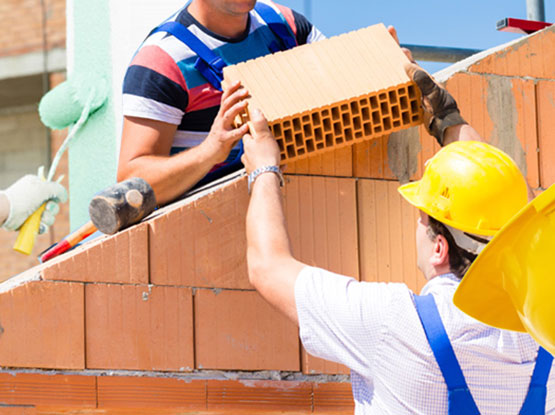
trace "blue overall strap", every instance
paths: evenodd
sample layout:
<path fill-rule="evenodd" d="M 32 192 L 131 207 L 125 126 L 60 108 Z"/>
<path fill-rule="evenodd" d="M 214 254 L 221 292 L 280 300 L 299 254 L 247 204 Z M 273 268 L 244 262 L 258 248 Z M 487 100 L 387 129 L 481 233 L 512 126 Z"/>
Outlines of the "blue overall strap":
<path fill-rule="evenodd" d="M 437 309 L 436 303 L 431 295 L 421 296 L 414 295 L 415 305 L 427 338 L 433 353 L 441 371 L 448 389 L 448 415 L 479 415 L 480 413 L 470 392 L 459 364 L 444 327 Z"/>
<path fill-rule="evenodd" d="M 270 6 L 260 2 L 255 5 L 255 10 L 264 21 L 269 28 L 282 42 L 282 47 L 279 47 L 274 41 L 269 47 L 272 53 L 279 51 L 287 50 L 297 46 L 297 41 L 291 29 L 277 11 Z"/>
<path fill-rule="evenodd" d="M 522 407 L 519 413 L 521 415 L 541 415 L 545 414 L 546 399 L 547 391 L 546 386 L 551 368 L 552 367 L 553 357 L 544 349 L 540 347 L 537 355 L 536 364 L 531 379 L 530 385 Z"/>
<path fill-rule="evenodd" d="M 217 90 L 222 91 L 221 84 L 223 77 L 223 69 L 227 64 L 223 61 L 221 57 L 216 54 L 203 43 L 186 27 L 180 23 L 175 21 L 171 21 L 162 24 L 153 30 L 151 33 L 163 31 L 169 33 L 174 36 L 189 47 L 198 57 L 195 67 L 210 83 Z"/>

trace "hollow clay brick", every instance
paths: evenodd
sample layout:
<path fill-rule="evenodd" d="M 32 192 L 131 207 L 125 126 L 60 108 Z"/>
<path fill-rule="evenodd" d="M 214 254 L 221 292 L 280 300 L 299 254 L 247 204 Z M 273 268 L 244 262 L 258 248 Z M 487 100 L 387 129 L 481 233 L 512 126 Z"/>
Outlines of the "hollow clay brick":
<path fill-rule="evenodd" d="M 287 164 L 285 171 L 289 174 L 312 175 L 339 177 L 353 177 L 353 150 L 355 146 L 342 147 L 306 158 L 295 161 Z"/>
<path fill-rule="evenodd" d="M 0 366 L 13 367 L 68 369 L 84 369 L 84 289 L 82 284 L 40 281 L 33 281 L 0 294 Z"/>
<path fill-rule="evenodd" d="M 285 211 L 288 233 L 290 238 L 294 256 L 299 260 L 310 265 L 322 267 L 331 271 L 358 278 L 358 261 L 356 183 L 354 179 L 287 175 L 285 190 Z"/>
<path fill-rule="evenodd" d="M 35 415 L 38 413 L 37 412 L 36 408 L 32 407 L 12 406 L 7 406 L 5 407 L 0 407 L 0 415 Z"/>
<path fill-rule="evenodd" d="M 47 265 L 42 271 L 42 278 L 49 280 L 79 281 L 88 282 L 133 283 L 148 283 L 149 264 L 148 245 L 148 225 L 143 223 L 118 233 L 112 236 L 90 242 L 46 263 Z"/>
<path fill-rule="evenodd" d="M 299 344 L 296 326 L 270 305 L 255 291 L 216 290 L 198 289 L 194 296 L 195 312 L 195 348 L 197 369 L 248 370 L 273 370 L 300 371 Z"/>
<path fill-rule="evenodd" d="M 267 118 L 280 147 L 282 163 L 288 163 L 305 157 L 385 135 L 421 123 L 421 115 L 419 90 L 406 74 L 403 67 L 408 60 L 384 26 L 379 24 L 318 42 L 301 46 L 224 68 L 224 86 L 239 79 L 250 93 L 249 108 L 260 108 Z M 240 116 L 240 122 L 245 122 L 249 117 L 246 112 Z"/>
<path fill-rule="evenodd" d="M 541 31 L 526 37 L 514 44 L 495 53 L 489 55 L 468 68 L 470 72 L 494 74 L 507 76 L 528 77 L 550 79 L 555 78 L 555 49 L 553 46 L 555 43 L 555 26 L 551 26 Z"/>
<path fill-rule="evenodd" d="M 359 180 L 358 185 L 358 202 L 360 253 L 361 280 L 367 281 L 390 282 L 403 282 L 417 294 L 425 283 L 424 277 L 418 271 L 416 265 L 415 230 L 419 212 L 402 198 L 397 191 L 398 182 L 393 182 L 374 180 Z"/>
<path fill-rule="evenodd" d="M 330 382 L 328 383 L 315 383 L 313 389 L 314 409 L 314 413 L 319 414 L 319 413 L 348 414 L 352 414 L 354 410 L 354 405 L 351 386 L 349 382 L 340 383 L 338 382 Z"/>
<path fill-rule="evenodd" d="M 150 254 L 151 284 L 180 285 L 199 287 L 237 288 L 244 289 L 252 288 L 247 278 L 246 257 L 245 219 L 248 203 L 248 196 L 245 176 L 190 204 L 180 207 L 150 221 Z"/>
<path fill-rule="evenodd" d="M 285 208 L 287 225 L 294 256 L 299 260 L 310 265 L 321 267 L 331 271 L 359 279 L 357 225 L 356 184 L 354 179 L 299 176 L 287 176 L 287 184 L 285 188 Z M 303 350 L 303 362 L 302 369 L 304 373 L 347 373 L 347 369 L 341 365 L 323 360 L 309 355 Z"/>
<path fill-rule="evenodd" d="M 539 187 L 539 173 L 537 149 L 537 138 L 535 92 L 534 81 L 525 79 L 462 73 L 457 73 L 448 80 L 445 86 L 453 95 L 457 101 L 462 115 L 478 132 L 487 142 L 499 148 L 509 154 L 516 162 L 532 187 Z"/>
<path fill-rule="evenodd" d="M 207 385 L 208 410 L 224 409 L 238 413 L 245 413 L 242 411 L 254 410 L 258 413 L 266 413 L 266 411 L 278 411 L 300 413 L 312 413 L 312 384 L 307 382 L 279 381 L 264 381 L 250 380 L 228 381 L 208 380 Z"/>
<path fill-rule="evenodd" d="M 555 143 L 553 139 L 555 128 L 555 81 L 542 81 L 537 84 L 538 132 L 541 183 L 541 187 L 545 189 L 555 182 Z"/>
<path fill-rule="evenodd" d="M 192 295 L 190 288 L 174 287 L 117 285 L 105 284 L 88 284 L 85 289 L 86 307 L 86 364 L 88 369 L 118 369 L 174 371 L 189 371 L 194 367 L 193 350 Z"/>
<path fill-rule="evenodd" d="M 349 374 L 351 369 L 341 364 L 316 357 L 311 355 L 301 346 L 302 350 L 301 360 L 302 366 L 302 372 L 306 374 Z"/>
<path fill-rule="evenodd" d="M 18 374 L 6 373 L 0 373 L 0 403 L 10 405 L 27 405 L 56 406 L 88 408 L 96 408 L 96 378 L 93 376 L 86 376 L 51 374 L 17 373 Z"/>
<path fill-rule="evenodd" d="M 206 409 L 206 381 L 202 380 L 185 381 L 180 379 L 145 377 L 99 376 L 97 380 L 98 388 L 98 408 L 152 408 L 193 409 L 202 410 Z"/>

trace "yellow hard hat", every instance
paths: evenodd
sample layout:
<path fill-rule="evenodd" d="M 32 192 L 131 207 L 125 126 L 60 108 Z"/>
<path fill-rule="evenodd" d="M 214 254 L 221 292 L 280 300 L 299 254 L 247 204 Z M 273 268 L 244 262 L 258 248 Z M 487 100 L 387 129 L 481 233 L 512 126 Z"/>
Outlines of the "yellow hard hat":
<path fill-rule="evenodd" d="M 445 146 L 428 161 L 421 180 L 401 186 L 398 190 L 407 201 L 430 216 L 441 222 L 464 232 L 480 235 L 492 236 L 527 203 L 527 186 L 524 178 L 515 162 L 505 153 L 489 144 L 473 141 L 458 141 Z"/>
<path fill-rule="evenodd" d="M 555 252 L 555 185 L 552 186 L 527 205 L 508 223 L 499 231 L 473 263 L 460 284 L 453 298 L 454 303 L 464 312 L 486 324 L 503 329 L 528 332 L 536 341 L 552 354 L 555 354 L 555 264 L 552 259 Z"/>

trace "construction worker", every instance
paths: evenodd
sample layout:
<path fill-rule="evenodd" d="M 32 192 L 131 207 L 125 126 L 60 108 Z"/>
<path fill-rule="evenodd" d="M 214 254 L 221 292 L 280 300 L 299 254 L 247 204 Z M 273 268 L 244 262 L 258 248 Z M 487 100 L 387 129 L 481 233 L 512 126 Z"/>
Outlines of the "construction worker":
<path fill-rule="evenodd" d="M 243 159 L 249 178 L 250 202 L 247 215 L 247 252 L 249 279 L 264 298 L 299 326 L 302 342 L 308 353 L 349 366 L 356 414 L 555 414 L 555 398 L 551 356 L 527 334 L 501 330 L 487 326 L 469 317 L 454 306 L 452 296 L 469 266 L 490 239 L 528 200 L 525 180 L 515 164 L 505 153 L 483 142 L 465 140 L 479 136 L 461 117 L 454 99 L 416 65 L 409 65 L 406 71 L 417 83 L 422 92 L 428 130 L 444 147 L 428 162 L 422 180 L 399 187 L 403 197 L 421 211 L 416 230 L 417 264 L 428 281 L 420 295 L 414 295 L 405 284 L 362 282 L 301 263 L 293 257 L 286 229 L 280 187 L 283 182 L 279 168 L 280 152 L 263 115 L 251 110 L 251 131 L 243 139 L 245 152 Z"/>
<path fill-rule="evenodd" d="M 245 107 L 242 101 L 246 92 L 236 83 L 221 94 L 222 67 L 320 39 L 324 36 L 303 16 L 290 9 L 266 0 L 192 0 L 149 34 L 135 55 L 126 73 L 123 88 L 123 111 L 124 119 L 118 171 L 118 181 L 135 176 L 143 178 L 152 186 L 159 204 L 164 204 L 175 199 L 204 178 L 204 183 L 242 167 L 240 163 L 241 148 L 236 144 L 247 131 L 247 126 L 234 128 L 233 120 Z"/>
<path fill-rule="evenodd" d="M 43 179 L 42 167 L 37 175 L 26 175 L 19 179 L 5 190 L 0 192 L 0 223 L 1 227 L 7 230 L 12 231 L 18 230 L 28 217 L 36 211 L 42 204 L 46 202 L 46 206 L 41 218 L 40 233 L 46 232 L 50 226 L 54 223 L 55 217 L 59 210 L 59 203 L 64 203 L 68 196 L 65 188 L 57 182 L 48 182 Z"/>

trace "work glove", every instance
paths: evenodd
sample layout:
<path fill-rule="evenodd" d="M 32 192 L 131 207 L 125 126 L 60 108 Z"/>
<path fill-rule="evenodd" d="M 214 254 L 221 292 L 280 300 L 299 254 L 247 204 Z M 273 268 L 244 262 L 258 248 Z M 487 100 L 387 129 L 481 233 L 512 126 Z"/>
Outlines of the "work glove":
<path fill-rule="evenodd" d="M 406 65 L 404 69 L 409 77 L 416 83 L 420 90 L 422 95 L 422 102 L 424 113 L 424 125 L 429 134 L 436 138 L 441 147 L 444 145 L 444 136 L 445 130 L 449 127 L 467 123 L 461 116 L 457 103 L 451 94 L 445 89 L 435 82 L 431 76 L 416 64 L 412 63 Z"/>
<path fill-rule="evenodd" d="M 59 212 L 59 203 L 65 203 L 68 197 L 66 189 L 59 183 L 63 177 L 58 178 L 55 182 L 49 182 L 44 180 L 44 168 L 40 167 L 37 175 L 25 175 L 14 183 L 3 192 L 9 201 L 10 209 L 8 217 L 1 228 L 12 231 L 19 229 L 26 219 L 36 211 L 43 203 L 47 202 L 46 206 L 41 218 L 41 223 L 39 233 L 45 233 L 54 222 L 56 214 Z"/>

